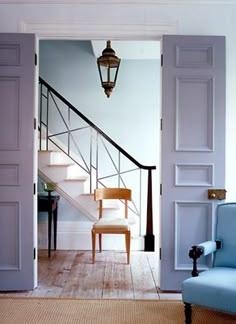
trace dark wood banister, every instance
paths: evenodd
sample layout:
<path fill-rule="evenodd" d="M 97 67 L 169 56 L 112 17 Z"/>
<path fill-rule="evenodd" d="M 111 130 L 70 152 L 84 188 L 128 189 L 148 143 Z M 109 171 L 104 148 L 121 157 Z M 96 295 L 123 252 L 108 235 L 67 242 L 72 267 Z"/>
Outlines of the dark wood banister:
<path fill-rule="evenodd" d="M 128 153 L 121 147 L 116 143 L 107 135 L 92 122 L 84 115 L 79 111 L 68 101 L 53 88 L 45 81 L 40 77 L 39 78 L 39 82 L 43 84 L 53 93 L 63 102 L 70 108 L 78 115 L 87 123 L 92 127 L 99 133 L 110 143 L 124 155 L 130 160 L 138 167 L 142 169 L 148 170 L 152 170 L 156 169 L 156 166 L 146 166 L 141 164 L 136 160 Z"/>
<path fill-rule="evenodd" d="M 138 167 L 141 169 L 148 170 L 148 175 L 147 198 L 147 223 L 146 228 L 145 243 L 144 247 L 145 251 L 155 251 L 155 238 L 153 234 L 153 222 L 152 199 L 152 173 L 151 171 L 156 169 L 156 166 L 146 166 L 141 164 L 137 161 L 129 154 L 100 129 L 93 123 L 84 115 L 79 111 L 68 101 L 45 81 L 40 77 L 39 78 L 40 83 L 46 87 L 64 103 L 93 128 L 100 134 L 111 144 Z"/>

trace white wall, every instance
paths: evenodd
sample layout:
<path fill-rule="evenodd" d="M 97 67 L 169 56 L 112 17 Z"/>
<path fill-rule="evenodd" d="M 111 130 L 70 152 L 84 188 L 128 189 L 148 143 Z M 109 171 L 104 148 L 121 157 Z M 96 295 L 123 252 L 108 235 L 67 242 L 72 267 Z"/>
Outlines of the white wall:
<path fill-rule="evenodd" d="M 236 42 L 235 23 L 236 1 L 225 0 L 220 1 L 206 0 L 200 1 L 175 0 L 159 1 L 133 0 L 108 1 L 104 0 L 102 5 L 96 0 L 80 1 L 71 1 L 67 4 L 52 5 L 56 0 L 41 1 L 42 5 L 35 5 L 36 1 L 32 1 L 33 4 L 27 4 L 21 5 L 11 4 L 12 0 L 7 1 L 0 1 L 0 28 L 1 32 L 10 32 L 29 31 L 37 33 L 42 36 L 51 35 L 55 37 L 62 35 L 73 38 L 78 34 L 91 40 L 93 32 L 96 38 L 118 38 L 122 35 L 128 38 L 140 39 L 154 39 L 160 36 L 152 32 L 158 24 L 160 30 L 165 30 L 165 25 L 172 26 L 175 34 L 202 35 L 226 35 L 226 48 L 227 72 L 226 81 L 227 85 L 226 102 L 227 115 L 226 152 L 226 187 L 228 200 L 235 200 L 235 186 L 236 172 L 235 163 L 236 151 L 235 138 L 236 102 L 236 93 L 235 89 L 236 79 Z M 61 26 L 65 27 L 62 32 Z"/>

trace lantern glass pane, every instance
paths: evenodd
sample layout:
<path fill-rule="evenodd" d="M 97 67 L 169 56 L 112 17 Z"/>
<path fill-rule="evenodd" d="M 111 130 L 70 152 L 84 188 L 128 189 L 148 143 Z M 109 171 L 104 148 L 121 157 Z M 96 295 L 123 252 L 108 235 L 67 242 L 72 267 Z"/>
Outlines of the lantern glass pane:
<path fill-rule="evenodd" d="M 115 81 L 115 79 L 117 68 L 111 68 L 110 71 L 110 81 L 113 82 Z"/>
<path fill-rule="evenodd" d="M 104 66 L 100 66 L 101 75 L 102 79 L 103 82 L 107 80 L 107 68 Z"/>
<path fill-rule="evenodd" d="M 115 68 L 110 68 L 110 70 L 108 66 L 101 66 L 100 68 L 103 82 L 114 82 L 116 74 L 117 69 Z"/>

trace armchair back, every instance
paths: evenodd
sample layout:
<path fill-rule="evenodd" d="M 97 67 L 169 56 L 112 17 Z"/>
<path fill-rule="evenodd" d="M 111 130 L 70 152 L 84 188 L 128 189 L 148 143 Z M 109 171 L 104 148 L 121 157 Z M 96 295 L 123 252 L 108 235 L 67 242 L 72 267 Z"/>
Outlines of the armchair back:
<path fill-rule="evenodd" d="M 222 244 L 220 249 L 218 249 L 215 253 L 214 261 L 213 266 L 216 267 L 229 267 L 236 268 L 236 203 L 225 203 L 217 206 L 216 215 L 216 234 L 215 239 L 220 240 Z"/>

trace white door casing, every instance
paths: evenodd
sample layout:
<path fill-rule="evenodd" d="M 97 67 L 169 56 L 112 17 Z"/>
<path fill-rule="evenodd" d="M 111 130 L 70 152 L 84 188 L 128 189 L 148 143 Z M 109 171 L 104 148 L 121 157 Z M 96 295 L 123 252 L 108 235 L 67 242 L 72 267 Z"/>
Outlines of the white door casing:
<path fill-rule="evenodd" d="M 31 34 L 0 34 L 0 96 L 1 100 L 0 105 L 1 116 L 0 121 L 0 290 L 27 290 L 35 288 L 36 282 L 35 270 L 37 263 L 36 259 L 35 232 L 35 218 L 37 215 L 35 211 L 36 199 L 34 193 L 34 157 L 35 145 L 34 141 L 35 87 L 35 35 Z"/>
<path fill-rule="evenodd" d="M 208 190 L 213 188 L 224 189 L 225 183 L 225 37 L 217 36 L 163 36 L 163 58 L 162 81 L 163 86 L 162 101 L 162 116 L 163 120 L 162 143 L 162 176 L 161 221 L 161 268 L 160 285 L 162 290 L 180 290 L 182 281 L 187 277 L 191 277 L 192 261 L 187 255 L 191 246 L 212 238 L 214 225 L 214 209 L 218 201 L 208 199 Z M 199 269 L 207 268 L 208 263 L 201 259 Z"/>

